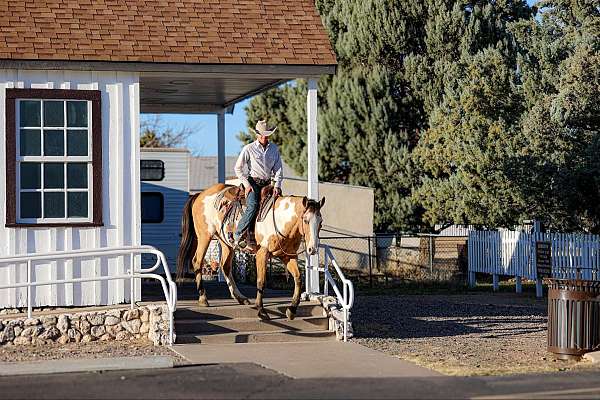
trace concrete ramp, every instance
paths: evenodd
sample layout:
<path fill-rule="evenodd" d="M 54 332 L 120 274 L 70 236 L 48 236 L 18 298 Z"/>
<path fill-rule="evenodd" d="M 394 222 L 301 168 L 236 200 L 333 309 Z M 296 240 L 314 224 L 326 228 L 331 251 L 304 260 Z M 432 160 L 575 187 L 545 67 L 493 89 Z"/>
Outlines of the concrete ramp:
<path fill-rule="evenodd" d="M 385 378 L 408 377 L 428 377 L 441 376 L 441 374 L 405 361 L 365 347 L 355 343 L 346 343 L 335 341 L 312 341 L 308 342 L 295 342 L 287 343 L 283 342 L 232 344 L 185 344 L 173 346 L 173 350 L 191 362 L 200 364 L 223 363 L 254 363 L 279 372 L 293 378 Z"/>

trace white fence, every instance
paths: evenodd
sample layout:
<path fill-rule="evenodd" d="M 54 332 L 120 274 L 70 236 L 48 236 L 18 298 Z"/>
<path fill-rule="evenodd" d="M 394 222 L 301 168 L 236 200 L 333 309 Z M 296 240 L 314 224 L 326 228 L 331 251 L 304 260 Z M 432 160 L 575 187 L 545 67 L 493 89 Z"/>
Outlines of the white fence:
<path fill-rule="evenodd" d="M 538 294 L 541 294 L 541 280 L 537 277 L 535 257 L 535 241 L 546 241 L 551 243 L 551 254 L 552 278 L 600 280 L 600 237 L 596 235 L 553 233 L 529 233 L 509 231 L 470 231 L 468 245 L 468 266 L 470 283 L 474 285 L 474 272 L 493 274 L 494 278 L 494 288 L 497 289 L 497 282 L 499 274 L 517 277 L 517 290 L 520 291 L 520 278 L 532 279 L 538 281 Z"/>

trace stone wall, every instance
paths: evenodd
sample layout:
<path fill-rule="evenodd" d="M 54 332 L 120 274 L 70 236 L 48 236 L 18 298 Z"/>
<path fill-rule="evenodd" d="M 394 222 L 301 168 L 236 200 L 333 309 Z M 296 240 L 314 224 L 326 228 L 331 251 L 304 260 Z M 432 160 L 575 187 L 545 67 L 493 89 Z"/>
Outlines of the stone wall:
<path fill-rule="evenodd" d="M 150 305 L 131 309 L 112 309 L 89 312 L 67 313 L 41 316 L 33 318 L 22 317 L 18 318 L 8 316 L 0 321 L 0 345 L 12 344 L 17 345 L 59 343 L 63 344 L 69 342 L 84 343 L 98 340 L 102 341 L 113 340 L 147 339 L 156 345 L 169 344 L 169 315 L 168 308 L 164 305 Z"/>

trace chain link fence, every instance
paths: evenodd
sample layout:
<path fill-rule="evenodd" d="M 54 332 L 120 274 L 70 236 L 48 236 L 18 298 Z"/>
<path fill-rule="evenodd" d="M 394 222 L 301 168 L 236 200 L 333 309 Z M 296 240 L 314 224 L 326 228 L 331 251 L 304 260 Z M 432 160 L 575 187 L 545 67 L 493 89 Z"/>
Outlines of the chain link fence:
<path fill-rule="evenodd" d="M 320 238 L 321 243 L 328 245 L 345 275 L 360 285 L 377 286 L 382 284 L 389 285 L 410 282 L 465 282 L 467 275 L 466 237 L 422 234 L 415 235 L 392 234 L 369 236 L 332 235 L 328 233 Z M 288 273 L 285 265 L 274 257 L 267 263 L 267 287 L 281 289 L 293 289 L 293 279 Z M 256 282 L 255 256 L 237 251 L 233 263 L 235 281 L 251 284 Z M 204 279 L 218 279 L 218 262 L 220 255 L 216 241 L 211 246 L 205 258 Z M 304 283 L 304 257 L 300 255 L 298 261 Z M 324 255 L 321 251 L 320 261 L 324 262 Z"/>

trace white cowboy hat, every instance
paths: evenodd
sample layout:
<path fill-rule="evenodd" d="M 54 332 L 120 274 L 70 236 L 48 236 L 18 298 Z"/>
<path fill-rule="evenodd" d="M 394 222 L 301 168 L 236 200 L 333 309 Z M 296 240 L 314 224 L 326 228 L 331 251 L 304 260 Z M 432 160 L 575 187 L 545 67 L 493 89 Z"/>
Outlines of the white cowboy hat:
<path fill-rule="evenodd" d="M 255 129 L 250 128 L 255 134 L 265 136 L 269 136 L 273 134 L 276 131 L 277 127 L 272 128 L 268 130 L 266 120 L 259 120 L 256 125 L 256 129 Z"/>

